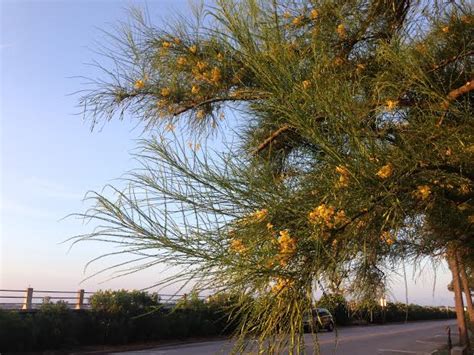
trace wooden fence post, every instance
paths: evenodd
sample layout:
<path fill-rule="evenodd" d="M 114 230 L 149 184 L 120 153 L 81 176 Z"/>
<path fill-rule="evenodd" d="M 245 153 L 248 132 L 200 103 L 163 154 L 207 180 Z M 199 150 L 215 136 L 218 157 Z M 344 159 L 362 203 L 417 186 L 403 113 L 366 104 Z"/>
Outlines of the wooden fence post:
<path fill-rule="evenodd" d="M 34 288 L 27 288 L 26 291 L 24 302 L 22 308 L 24 310 L 31 310 L 32 308 L 33 289 Z"/>
<path fill-rule="evenodd" d="M 77 294 L 77 299 L 75 308 L 76 310 L 80 310 L 83 309 L 84 303 L 84 293 L 85 293 L 84 289 L 80 289 Z"/>

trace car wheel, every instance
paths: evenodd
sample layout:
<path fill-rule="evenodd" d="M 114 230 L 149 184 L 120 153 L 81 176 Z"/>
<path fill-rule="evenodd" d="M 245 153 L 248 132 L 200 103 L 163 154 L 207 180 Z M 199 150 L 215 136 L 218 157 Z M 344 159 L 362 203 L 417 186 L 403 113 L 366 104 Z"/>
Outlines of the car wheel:
<path fill-rule="evenodd" d="M 332 322 L 330 322 L 326 328 L 328 332 L 332 332 L 334 329 L 334 323 Z"/>

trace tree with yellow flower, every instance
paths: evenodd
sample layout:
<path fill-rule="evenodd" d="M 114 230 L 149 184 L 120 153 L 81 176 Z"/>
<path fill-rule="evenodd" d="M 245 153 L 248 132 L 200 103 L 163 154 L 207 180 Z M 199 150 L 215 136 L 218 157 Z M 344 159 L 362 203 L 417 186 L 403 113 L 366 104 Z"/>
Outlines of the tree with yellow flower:
<path fill-rule="evenodd" d="M 163 263 L 190 267 L 194 272 L 176 276 L 196 280 L 196 287 L 240 292 L 254 301 L 236 305 L 246 316 L 238 337 L 255 334 L 268 351 L 278 352 L 287 344 L 295 352 L 303 343 L 303 318 L 312 310 L 314 285 L 346 284 L 347 295 L 359 300 L 371 300 L 384 285 L 397 262 L 423 257 L 448 258 L 454 281 L 461 341 L 467 343 L 464 315 L 459 296 L 463 265 L 473 259 L 474 171 L 474 126 L 472 122 L 472 51 L 472 9 L 462 2 L 436 2 L 437 7 L 408 1 L 351 1 L 336 7 L 332 1 L 289 1 L 217 0 L 217 7 L 208 9 L 218 21 L 194 26 L 181 24 L 175 34 L 162 31 L 138 17 L 139 33 L 125 33 L 137 58 L 126 58 L 132 65 L 100 89 L 82 97 L 86 113 L 94 121 L 119 117 L 128 109 L 152 131 L 161 133 L 171 122 L 186 129 L 186 133 L 174 131 L 144 142 L 139 157 L 145 168 L 133 173 L 128 191 L 117 192 L 116 200 L 98 193 L 94 198 L 98 206 L 85 215 L 105 222 L 103 226 L 83 239 L 110 239 L 122 246 L 124 254 L 150 249 Z M 238 112 L 239 129 L 221 136 L 231 142 L 229 149 L 216 153 L 204 148 L 188 150 L 180 142 L 180 133 L 207 140 L 215 127 L 227 123 L 219 119 L 225 109 Z M 267 341 L 282 333 L 286 335 L 276 342 Z"/>

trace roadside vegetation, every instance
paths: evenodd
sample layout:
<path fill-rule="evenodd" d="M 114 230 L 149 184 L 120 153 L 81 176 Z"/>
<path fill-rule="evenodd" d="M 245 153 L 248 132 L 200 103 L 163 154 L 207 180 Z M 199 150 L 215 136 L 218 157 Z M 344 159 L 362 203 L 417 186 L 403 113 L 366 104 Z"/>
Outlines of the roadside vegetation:
<path fill-rule="evenodd" d="M 15 352 L 82 349 L 87 346 L 95 348 L 106 345 L 120 345 L 131 344 L 139 347 L 151 343 L 174 340 L 194 340 L 231 335 L 239 324 L 230 315 L 234 301 L 232 297 L 226 294 L 210 297 L 205 301 L 192 294 L 180 300 L 172 307 L 162 305 L 156 295 L 138 291 L 100 291 L 92 296 L 90 310 L 71 310 L 66 303 L 46 303 L 34 312 L 28 312 L 0 310 L 0 352 Z M 384 315 L 382 309 L 375 305 L 371 308 L 356 307 L 357 311 L 352 311 L 344 299 L 337 298 L 321 304 L 333 312 L 337 325 L 368 324 L 372 319 L 372 323 L 382 323 Z M 408 314 L 408 320 L 446 319 L 455 317 L 455 312 L 434 307 L 424 307 L 413 305 L 392 304 L 388 303 L 385 313 L 385 320 L 389 322 L 403 322 Z"/>

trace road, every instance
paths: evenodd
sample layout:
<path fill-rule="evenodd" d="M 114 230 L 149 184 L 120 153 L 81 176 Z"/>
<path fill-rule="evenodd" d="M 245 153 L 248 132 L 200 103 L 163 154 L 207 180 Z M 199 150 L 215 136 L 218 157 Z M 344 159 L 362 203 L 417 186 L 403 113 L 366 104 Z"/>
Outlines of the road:
<path fill-rule="evenodd" d="M 322 332 L 318 334 L 321 351 L 321 355 L 335 354 L 340 355 L 391 355 L 400 354 L 404 355 L 411 354 L 432 354 L 439 346 L 447 343 L 446 327 L 450 325 L 452 333 L 456 332 L 455 320 L 443 321 L 427 321 L 404 324 L 395 324 L 375 326 L 344 327 L 333 333 Z M 229 354 L 233 343 L 228 341 L 223 340 L 167 346 L 146 350 L 116 353 L 116 354 L 143 355 L 188 355 Z M 308 345 L 306 349 L 308 354 L 315 353 L 313 345 Z M 307 334 L 306 339 L 308 344 L 312 344 L 311 335 Z"/>

